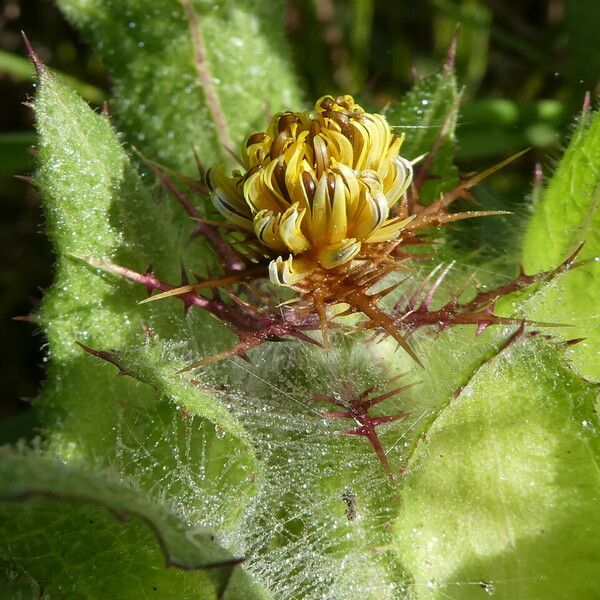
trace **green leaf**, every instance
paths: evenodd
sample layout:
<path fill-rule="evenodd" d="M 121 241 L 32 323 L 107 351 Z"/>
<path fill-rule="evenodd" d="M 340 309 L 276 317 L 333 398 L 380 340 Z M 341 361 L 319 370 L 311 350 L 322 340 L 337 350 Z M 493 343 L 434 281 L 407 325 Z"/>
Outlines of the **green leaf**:
<path fill-rule="evenodd" d="M 26 574 L 10 567 L 0 565 L 0 597 L 15 600 L 39 600 L 43 597 L 43 593 L 36 581 Z"/>
<path fill-rule="evenodd" d="M 128 140 L 141 148 L 146 155 L 171 167 L 191 173 L 195 173 L 194 146 L 205 166 L 230 157 L 223 144 L 235 152 L 244 137 L 255 130 L 264 128 L 266 113 L 298 107 L 299 93 L 289 65 L 282 27 L 282 0 L 266 3 L 259 0 L 190 1 L 168 0 L 157 2 L 146 0 L 59 0 L 58 4 L 69 18 L 94 45 L 111 73 L 115 84 L 114 101 L 111 105 Z"/>
<path fill-rule="evenodd" d="M 438 198 L 441 193 L 453 188 L 459 180 L 456 168 L 453 164 L 454 155 L 455 133 L 460 95 L 452 69 L 445 67 L 441 73 L 420 79 L 403 99 L 392 105 L 385 116 L 395 133 L 406 135 L 401 151 L 402 155 L 412 160 L 424 154 L 432 153 L 433 159 L 429 169 L 432 179 L 424 183 L 420 192 L 421 202 L 428 203 Z"/>
<path fill-rule="evenodd" d="M 120 369 L 120 373 L 131 376 L 150 385 L 161 395 L 169 398 L 178 406 L 191 413 L 206 418 L 228 432 L 233 433 L 250 447 L 252 442 L 248 435 L 239 422 L 227 409 L 224 404 L 205 398 L 209 395 L 205 390 L 195 391 L 194 384 L 177 373 L 177 368 L 185 368 L 185 362 L 169 351 L 168 347 L 155 338 L 151 338 L 143 347 L 134 347 L 121 351 L 110 352 L 110 361 Z"/>
<path fill-rule="evenodd" d="M 600 256 L 600 112 L 583 116 L 574 133 L 571 142 L 537 204 L 527 229 L 523 249 L 523 264 L 526 272 L 532 273 L 556 267 L 584 243 L 577 260 Z M 593 263 L 566 273 L 557 281 L 547 286 L 525 304 L 524 311 L 529 319 L 566 324 L 568 328 L 549 329 L 552 333 L 568 339 L 585 338 L 583 342 L 572 347 L 567 354 L 575 369 L 584 377 L 600 382 L 600 331 L 597 326 L 598 299 L 600 295 L 600 264 Z"/>
<path fill-rule="evenodd" d="M 107 474 L 93 473 L 33 454 L 21 455 L 8 451 L 0 453 L 0 557 L 8 564 L 31 575 L 45 592 L 56 598 L 89 597 L 148 598 L 159 592 L 161 598 L 232 598 L 230 585 L 243 590 L 246 598 L 258 598 L 262 596 L 243 570 L 232 563 L 233 557 L 216 544 L 210 531 L 190 529 L 177 517 L 158 505 L 150 503 L 141 491 L 125 486 Z"/>
<path fill-rule="evenodd" d="M 107 353 L 98 353 L 118 368 L 121 374 L 126 374 L 148 385 L 146 393 L 170 400 L 150 407 L 147 403 L 138 410 L 132 410 L 125 427 L 119 423 L 120 443 L 133 453 L 116 457 L 117 463 L 123 472 L 135 474 L 142 470 L 151 484 L 161 487 L 181 510 L 226 531 L 233 528 L 242 517 L 248 501 L 254 495 L 262 480 L 261 468 L 256 459 L 252 441 L 239 420 L 235 418 L 223 402 L 217 400 L 205 385 L 196 380 L 188 380 L 175 372 L 186 365 L 175 349 L 152 337 L 145 345 Z"/>
<path fill-rule="evenodd" d="M 222 509 L 219 519 L 224 528 L 230 525 L 254 487 L 247 472 L 256 468 L 248 439 L 215 395 L 191 387 L 184 392 L 189 419 L 174 405 L 183 393 L 172 383 L 157 386 L 158 373 L 168 371 L 166 364 L 151 366 L 148 354 L 144 368 L 146 373 L 156 372 L 152 387 L 130 378 L 116 376 L 114 369 L 87 356 L 76 341 L 93 348 L 144 348 L 148 340 L 143 325 L 173 345 L 205 335 L 218 339 L 224 335 L 205 315 L 193 310 L 185 318 L 175 301 L 138 306 L 145 289 L 88 266 L 80 257 L 104 258 L 143 271 L 152 264 L 158 276 L 177 282 L 180 262 L 201 269 L 203 243 L 186 244 L 185 240 L 194 226 L 180 211 L 172 211 L 172 201 L 155 195 L 141 183 L 105 117 L 95 114 L 70 90 L 46 72 L 42 74 L 35 108 L 40 142 L 40 167 L 36 177 L 46 212 L 46 229 L 57 253 L 56 281 L 46 295 L 39 317 L 49 342 L 49 371 L 42 396 L 38 401 L 49 449 L 67 461 L 84 461 L 102 466 L 110 463 L 155 492 L 169 495 L 197 519 L 212 513 L 211 502 L 204 498 L 200 468 L 195 476 L 179 477 L 175 486 L 163 470 L 167 465 L 174 474 L 183 468 L 178 462 L 193 448 L 197 449 L 186 466 L 191 470 L 214 455 L 223 457 L 214 464 L 228 463 L 227 477 L 220 479 L 220 485 L 240 488 L 216 506 Z"/>
<path fill-rule="evenodd" d="M 528 598 L 591 598 L 600 595 L 600 586 L 597 575 L 600 564 L 600 520 L 597 505 L 600 489 L 598 469 L 598 422 L 593 410 L 596 389 L 562 367 L 555 349 L 538 340 L 518 341 L 478 369 L 466 387 L 437 416 L 414 451 L 403 486 L 401 511 L 395 528 L 397 553 L 414 580 L 413 587 L 415 598 L 482 598 L 488 593 L 499 599 Z"/>

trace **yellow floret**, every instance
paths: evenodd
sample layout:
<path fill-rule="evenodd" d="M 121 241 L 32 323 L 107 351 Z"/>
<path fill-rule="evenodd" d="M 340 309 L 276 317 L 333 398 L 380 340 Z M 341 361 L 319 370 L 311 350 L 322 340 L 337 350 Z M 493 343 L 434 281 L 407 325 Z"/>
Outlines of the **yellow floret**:
<path fill-rule="evenodd" d="M 313 111 L 300 113 L 283 112 L 273 118 L 266 132 L 255 133 L 247 140 L 243 158 L 246 171 L 227 175 L 223 167 L 213 168 L 210 174 L 215 206 L 227 220 L 238 227 L 253 233 L 273 259 L 268 269 L 273 283 L 292 286 L 319 269 L 331 270 L 352 261 L 365 245 L 397 239 L 407 220 L 390 217 L 390 208 L 403 197 L 412 180 L 412 162 L 398 155 L 403 138 L 393 134 L 383 115 L 366 113 L 350 96 L 333 97 L 325 96 L 317 102 Z"/>

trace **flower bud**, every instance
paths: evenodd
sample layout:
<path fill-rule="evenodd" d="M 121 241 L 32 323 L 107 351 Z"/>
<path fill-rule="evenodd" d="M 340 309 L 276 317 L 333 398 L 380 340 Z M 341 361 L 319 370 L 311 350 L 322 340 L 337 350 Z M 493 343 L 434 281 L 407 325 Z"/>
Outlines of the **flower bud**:
<path fill-rule="evenodd" d="M 235 171 L 229 176 L 221 166 L 211 169 L 210 180 L 216 209 L 232 224 L 254 234 L 267 254 L 273 257 L 269 267 L 270 280 L 277 284 L 291 286 L 305 279 L 316 271 L 332 271 L 358 258 L 365 245 L 395 240 L 407 221 L 390 215 L 390 208 L 403 197 L 412 180 L 412 163 L 398 154 L 403 138 L 392 133 L 383 115 L 367 113 L 348 95 L 335 98 L 326 96 L 318 100 L 313 111 L 297 113 L 287 112 L 275 115 L 266 131 L 252 134 L 244 146 L 244 172 Z"/>

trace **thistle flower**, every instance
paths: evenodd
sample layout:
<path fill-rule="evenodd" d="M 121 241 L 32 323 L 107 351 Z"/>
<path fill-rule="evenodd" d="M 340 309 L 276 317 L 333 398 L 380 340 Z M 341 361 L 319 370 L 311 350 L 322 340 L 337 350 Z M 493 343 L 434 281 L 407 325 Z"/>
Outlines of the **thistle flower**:
<path fill-rule="evenodd" d="M 355 331 L 376 331 L 392 337 L 420 365 L 419 359 L 407 340 L 416 330 L 428 327 L 439 331 L 457 325 L 476 325 L 478 333 L 492 324 L 548 325 L 494 314 L 496 299 L 537 282 L 550 279 L 575 266 L 575 253 L 556 269 L 533 276 L 522 274 L 509 284 L 490 291 L 476 293 L 472 301 L 460 302 L 461 291 L 435 310 L 431 302 L 450 269 L 439 265 L 425 281 L 405 284 L 405 291 L 390 309 L 378 303 L 400 284 L 373 291 L 390 273 L 411 270 L 407 263 L 418 256 L 410 248 L 427 242 L 432 228 L 459 220 L 500 214 L 504 211 L 474 211 L 452 212 L 447 209 L 459 198 L 471 199 L 469 189 L 523 153 L 518 154 L 456 185 L 429 205 L 419 202 L 420 188 L 430 175 L 429 167 L 448 130 L 442 126 L 438 139 L 412 179 L 415 163 L 399 155 L 403 137 L 393 134 L 383 115 L 366 113 L 350 96 L 322 97 L 313 111 L 275 115 L 266 131 L 253 134 L 247 139 L 241 161 L 245 169 L 228 175 L 223 165 L 214 167 L 206 173 L 214 203 L 226 222 L 208 221 L 187 196 L 157 164 L 141 157 L 197 224 L 191 239 L 202 234 L 220 258 L 222 273 L 206 278 L 196 275 L 196 282 L 190 283 L 184 269 L 180 285 L 158 280 L 151 270 L 142 274 L 126 267 L 92 259 L 87 261 L 145 286 L 151 295 L 143 303 L 177 296 L 186 308 L 201 307 L 232 327 L 240 340 L 234 346 L 188 365 L 185 371 L 235 355 L 250 361 L 247 352 L 265 342 L 293 338 L 320 346 L 322 342 L 306 333 L 321 329 L 323 346 L 327 348 L 330 319 L 349 314 L 363 315 Z M 284 305 L 259 282 L 265 279 L 295 289 L 298 297 Z M 206 193 L 205 185 L 173 172 L 169 173 L 192 192 Z M 332 317 L 327 308 L 341 305 L 345 308 Z M 204 179 L 204 169 L 199 165 L 200 177 Z"/>
<path fill-rule="evenodd" d="M 399 155 L 403 138 L 392 133 L 384 116 L 365 112 L 349 95 L 336 97 L 326 96 L 317 101 L 313 111 L 297 113 L 287 112 L 275 115 L 266 131 L 251 135 L 246 142 L 243 157 L 245 172 L 236 171 L 229 177 L 222 166 L 214 168 L 209 173 L 215 206 L 226 219 L 238 227 L 253 233 L 271 258 L 268 276 L 274 284 L 294 286 L 317 272 L 331 271 L 360 257 L 365 246 L 397 239 L 413 217 L 403 218 L 390 215 L 390 210 L 405 194 L 412 180 L 412 163 Z"/>

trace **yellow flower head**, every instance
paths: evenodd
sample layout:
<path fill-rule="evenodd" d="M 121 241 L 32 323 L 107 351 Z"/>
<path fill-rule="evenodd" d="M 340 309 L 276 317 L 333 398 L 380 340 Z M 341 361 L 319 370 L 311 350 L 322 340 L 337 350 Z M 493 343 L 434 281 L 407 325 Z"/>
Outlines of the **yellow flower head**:
<path fill-rule="evenodd" d="M 405 193 L 412 179 L 412 163 L 398 154 L 403 139 L 392 133 L 383 115 L 366 112 L 348 95 L 335 98 L 326 96 L 317 101 L 314 111 L 298 113 L 286 112 L 274 116 L 266 132 L 255 133 L 248 138 L 243 158 L 246 173 L 235 171 L 229 177 L 222 166 L 211 169 L 210 178 L 216 208 L 233 224 L 254 234 L 273 259 L 268 270 L 273 283 L 292 286 L 319 270 L 329 271 L 359 258 L 363 245 L 396 240 L 407 220 L 390 217 L 390 209 Z"/>

